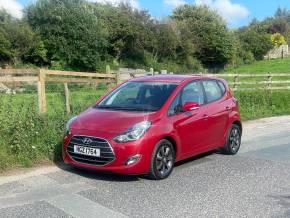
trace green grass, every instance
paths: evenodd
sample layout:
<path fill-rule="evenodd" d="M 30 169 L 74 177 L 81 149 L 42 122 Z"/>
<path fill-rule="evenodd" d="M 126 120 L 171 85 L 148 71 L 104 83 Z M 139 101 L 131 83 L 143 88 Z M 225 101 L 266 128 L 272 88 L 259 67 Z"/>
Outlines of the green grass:
<path fill-rule="evenodd" d="M 285 115 L 290 114 L 290 90 L 288 91 L 250 91 L 236 92 L 235 95 L 239 102 L 241 116 L 243 121 L 248 120 L 267 117 Z"/>
<path fill-rule="evenodd" d="M 229 68 L 225 69 L 225 72 L 238 73 L 251 73 L 255 74 L 260 73 L 265 73 L 269 72 L 274 73 L 290 73 L 290 58 L 287 58 L 283 59 L 279 59 L 267 60 L 257 61 L 253 63 L 248 65 L 244 65 L 237 68 Z"/>
<path fill-rule="evenodd" d="M 235 94 L 239 100 L 240 104 L 240 108 L 243 120 L 246 120 L 279 115 L 290 114 L 290 90 L 273 91 L 265 90 L 258 90 L 254 91 L 244 91 L 236 92 Z M 286 58 L 284 59 L 278 59 L 257 61 L 253 63 L 248 65 L 244 65 L 234 69 L 232 68 L 225 69 L 224 73 L 252 74 L 268 74 L 270 71 L 273 75 L 272 81 L 283 81 L 290 80 L 290 77 L 275 77 L 275 74 L 280 73 L 290 73 L 290 58 Z M 251 82 L 268 81 L 268 77 L 239 77 L 238 82 Z M 265 88 L 266 84 L 258 84 L 250 85 L 245 84 L 237 86 L 240 88 Z M 283 86 L 287 86 L 290 84 L 272 84 L 272 87 Z M 228 82 L 233 82 L 234 78 L 226 78 Z"/>
<path fill-rule="evenodd" d="M 104 92 L 103 90 L 88 90 L 84 92 L 80 91 L 74 91 L 70 92 L 72 108 L 72 115 L 67 115 L 65 111 L 64 97 L 63 94 L 48 92 L 47 95 L 47 107 L 48 111 L 45 116 L 39 116 L 38 112 L 37 97 L 37 93 L 18 94 L 14 95 L 0 94 L 0 173 L 16 167 L 29 167 L 43 162 L 59 160 L 61 151 L 61 143 L 66 121 L 72 116 L 79 113 L 95 103 L 96 101 Z"/>

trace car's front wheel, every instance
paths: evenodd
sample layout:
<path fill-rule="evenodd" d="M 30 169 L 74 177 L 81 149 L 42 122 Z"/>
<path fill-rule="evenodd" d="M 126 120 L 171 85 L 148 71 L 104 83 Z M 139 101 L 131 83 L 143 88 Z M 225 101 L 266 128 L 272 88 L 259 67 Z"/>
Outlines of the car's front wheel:
<path fill-rule="evenodd" d="M 165 139 L 163 139 L 157 143 L 154 149 L 151 160 L 150 170 L 149 174 L 149 178 L 156 180 L 159 180 L 167 178 L 172 172 L 174 166 L 175 158 L 175 151 L 171 142 Z"/>
<path fill-rule="evenodd" d="M 239 126 L 235 124 L 234 123 L 229 131 L 226 143 L 224 146 L 223 150 L 225 154 L 232 155 L 233 155 L 237 154 L 240 148 L 241 142 L 241 130 Z"/>

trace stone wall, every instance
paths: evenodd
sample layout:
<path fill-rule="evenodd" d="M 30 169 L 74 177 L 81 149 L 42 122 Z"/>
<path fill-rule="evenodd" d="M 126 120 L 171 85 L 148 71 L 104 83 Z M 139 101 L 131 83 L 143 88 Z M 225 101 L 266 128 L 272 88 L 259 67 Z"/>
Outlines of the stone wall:
<path fill-rule="evenodd" d="M 290 55 L 289 50 L 289 46 L 287 45 L 281 45 L 280 47 L 272 49 L 272 51 L 271 49 L 265 57 L 264 55 L 264 59 L 275 59 L 282 58 L 286 57 Z"/>

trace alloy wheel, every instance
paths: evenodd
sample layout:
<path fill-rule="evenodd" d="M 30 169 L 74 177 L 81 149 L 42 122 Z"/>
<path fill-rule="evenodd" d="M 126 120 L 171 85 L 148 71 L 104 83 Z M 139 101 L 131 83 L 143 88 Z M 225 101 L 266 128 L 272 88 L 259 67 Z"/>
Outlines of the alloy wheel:
<path fill-rule="evenodd" d="M 164 176 L 169 173 L 172 169 L 174 162 L 173 164 L 174 159 L 173 157 L 173 153 L 170 146 L 168 145 L 162 145 L 159 149 L 156 155 L 156 172 L 157 170 L 159 174 L 160 172 L 160 175 Z"/>
<path fill-rule="evenodd" d="M 231 148 L 233 152 L 235 152 L 239 149 L 241 141 L 241 139 L 240 132 L 238 128 L 233 128 L 231 131 L 229 139 L 230 148 Z"/>

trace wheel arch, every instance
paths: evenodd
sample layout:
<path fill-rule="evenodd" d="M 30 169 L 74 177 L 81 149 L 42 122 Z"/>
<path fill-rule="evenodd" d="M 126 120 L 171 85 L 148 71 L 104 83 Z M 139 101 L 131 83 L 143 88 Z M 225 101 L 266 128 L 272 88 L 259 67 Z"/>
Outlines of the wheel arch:
<path fill-rule="evenodd" d="M 179 150 L 175 139 L 173 137 L 169 136 L 166 136 L 162 138 L 165 139 L 171 142 L 173 146 L 175 153 L 175 155 L 177 158 Z"/>
<path fill-rule="evenodd" d="M 242 124 L 240 120 L 236 120 L 232 123 L 234 124 L 238 126 L 239 126 L 239 127 L 241 131 L 241 135 L 243 131 L 243 129 Z"/>

